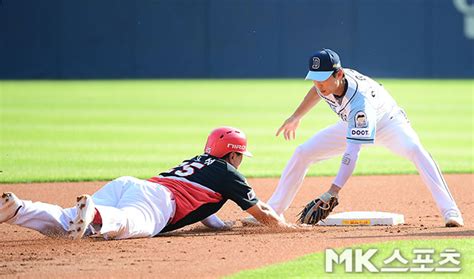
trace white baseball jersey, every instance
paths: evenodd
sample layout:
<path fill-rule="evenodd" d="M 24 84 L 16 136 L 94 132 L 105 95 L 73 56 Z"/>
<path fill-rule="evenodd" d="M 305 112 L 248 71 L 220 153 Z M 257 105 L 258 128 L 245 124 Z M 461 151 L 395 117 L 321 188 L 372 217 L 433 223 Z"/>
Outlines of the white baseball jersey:
<path fill-rule="evenodd" d="M 347 90 L 345 95 L 339 98 L 334 95 L 323 96 L 317 89 L 319 97 L 325 100 L 334 112 L 337 113 L 342 120 L 348 123 L 347 135 L 346 137 L 348 142 L 359 143 L 374 143 L 376 133 L 377 123 L 383 119 L 391 116 L 397 113 L 401 110 L 395 101 L 382 85 L 370 78 L 361 74 L 354 70 L 348 69 L 344 69 L 345 76 L 347 81 Z"/>

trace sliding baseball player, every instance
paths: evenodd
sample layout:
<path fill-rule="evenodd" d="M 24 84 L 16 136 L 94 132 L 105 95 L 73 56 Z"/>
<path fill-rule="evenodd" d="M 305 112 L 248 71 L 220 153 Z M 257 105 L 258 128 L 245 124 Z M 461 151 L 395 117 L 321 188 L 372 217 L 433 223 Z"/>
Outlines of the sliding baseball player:
<path fill-rule="evenodd" d="M 88 236 L 98 236 L 107 239 L 121 239 L 151 237 L 181 228 L 199 221 L 212 229 L 230 229 L 234 223 L 221 221 L 215 214 L 230 199 L 262 223 L 278 229 L 293 229 L 298 226 L 287 223 L 268 206 L 259 199 L 242 174 L 237 171 L 245 155 L 251 155 L 247 148 L 247 138 L 241 130 L 231 127 L 221 127 L 212 131 L 208 137 L 203 154 L 184 161 L 180 165 L 147 180 L 130 177 L 122 177 L 111 181 L 91 196 L 86 194 L 79 196 L 75 207 L 65 208 L 51 204 L 20 199 L 10 192 L 3 193 L 0 198 L 0 222 L 29 228 L 47 235 L 64 236 L 74 239 L 78 239 Z"/>

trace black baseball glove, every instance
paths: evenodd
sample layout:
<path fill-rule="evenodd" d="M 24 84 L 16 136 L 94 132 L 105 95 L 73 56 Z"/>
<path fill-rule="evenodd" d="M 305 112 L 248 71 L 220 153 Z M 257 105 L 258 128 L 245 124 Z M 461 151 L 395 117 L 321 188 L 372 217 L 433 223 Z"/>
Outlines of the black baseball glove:
<path fill-rule="evenodd" d="M 307 204 L 299 214 L 298 218 L 298 222 L 305 224 L 316 225 L 320 220 L 324 220 L 332 211 L 338 204 L 338 199 L 337 195 L 335 196 L 331 195 L 330 193 L 326 192 L 319 197 L 313 200 Z"/>

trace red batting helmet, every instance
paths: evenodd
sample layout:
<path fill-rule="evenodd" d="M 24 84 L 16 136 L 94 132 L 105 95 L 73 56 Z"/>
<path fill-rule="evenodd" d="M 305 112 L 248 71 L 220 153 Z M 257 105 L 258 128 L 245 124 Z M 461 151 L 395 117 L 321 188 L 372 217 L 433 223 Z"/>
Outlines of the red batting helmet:
<path fill-rule="evenodd" d="M 245 134 L 240 130 L 236 128 L 232 127 L 220 127 L 215 129 L 209 134 L 205 147 L 204 152 L 213 156 L 220 158 L 231 152 L 237 152 L 245 155 L 251 157 L 252 155 L 247 149 L 247 140 Z"/>

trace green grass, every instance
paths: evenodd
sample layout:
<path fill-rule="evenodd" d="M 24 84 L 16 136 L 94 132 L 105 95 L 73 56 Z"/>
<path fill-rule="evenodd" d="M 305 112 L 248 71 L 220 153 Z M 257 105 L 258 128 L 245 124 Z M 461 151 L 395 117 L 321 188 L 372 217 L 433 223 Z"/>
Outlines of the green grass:
<path fill-rule="evenodd" d="M 297 140 L 290 142 L 274 135 L 279 126 L 295 109 L 306 93 L 311 83 L 302 80 L 146 80 L 142 81 L 0 81 L 0 182 L 67 181 L 106 180 L 125 175 L 147 178 L 201 152 L 207 135 L 212 128 L 222 125 L 230 125 L 242 128 L 248 135 L 250 148 L 256 157 L 244 161 L 241 171 L 249 177 L 279 176 L 295 147 L 303 142 L 320 129 L 337 121 L 337 116 L 322 102 L 306 116 L 297 133 Z M 424 145 L 435 158 L 445 173 L 473 173 L 473 110 L 474 80 L 383 80 L 384 84 L 408 114 Z M 373 147 L 362 151 L 355 174 L 416 173 L 411 163 L 381 148 Z M 308 175 L 336 175 L 341 158 L 335 158 L 311 167 Z"/>
<path fill-rule="evenodd" d="M 370 259 L 371 263 L 380 271 L 382 267 L 395 267 L 406 268 L 421 266 L 412 260 L 416 257 L 414 253 L 414 249 L 435 249 L 435 253 L 431 256 L 433 263 L 425 266 L 435 268 L 440 267 L 439 261 L 443 260 L 441 253 L 446 249 L 454 249 L 461 254 L 461 258 L 457 258 L 461 263 L 457 266 L 452 264 L 444 267 L 461 267 L 461 271 L 454 273 L 442 273 L 433 271 L 432 273 L 423 273 L 410 271 L 399 273 L 389 273 L 383 272 L 375 273 L 371 273 L 364 269 L 363 273 L 356 273 L 354 265 L 352 272 L 346 272 L 344 264 L 333 264 L 334 269 L 332 273 L 325 273 L 325 252 L 311 254 L 289 262 L 274 265 L 254 270 L 243 271 L 225 278 L 233 279 L 246 278 L 246 279 L 259 278 L 349 278 L 442 278 L 471 278 L 474 274 L 474 239 L 469 239 L 418 240 L 406 241 L 396 241 L 358 246 L 353 248 L 362 248 L 365 254 L 370 249 L 374 248 L 378 249 L 377 253 Z M 396 261 L 385 265 L 384 261 L 394 254 L 395 249 L 399 249 L 401 256 L 409 262 L 405 264 Z M 344 249 L 336 249 L 337 253 L 340 254 Z"/>

